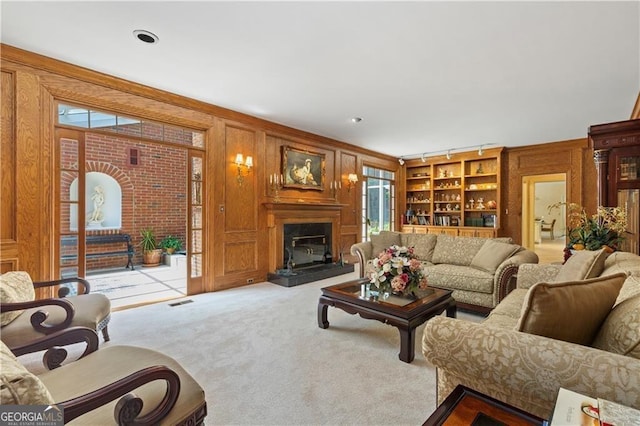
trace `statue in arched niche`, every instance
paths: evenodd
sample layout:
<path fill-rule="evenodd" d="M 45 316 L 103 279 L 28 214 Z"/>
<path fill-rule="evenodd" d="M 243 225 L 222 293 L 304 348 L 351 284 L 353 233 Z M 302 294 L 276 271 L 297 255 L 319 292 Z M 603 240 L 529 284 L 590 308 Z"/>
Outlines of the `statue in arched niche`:
<path fill-rule="evenodd" d="M 105 196 L 103 187 L 100 185 L 96 185 L 94 189 L 93 195 L 91 197 L 94 207 L 93 211 L 87 216 L 87 220 L 91 226 L 100 225 L 104 218 L 104 214 L 102 211 L 102 207 L 105 201 Z"/>

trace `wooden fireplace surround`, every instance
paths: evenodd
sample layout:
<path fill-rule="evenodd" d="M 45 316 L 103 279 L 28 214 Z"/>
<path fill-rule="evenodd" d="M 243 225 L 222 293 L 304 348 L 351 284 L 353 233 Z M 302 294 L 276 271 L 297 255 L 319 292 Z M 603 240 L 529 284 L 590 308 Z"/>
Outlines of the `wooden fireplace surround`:
<path fill-rule="evenodd" d="M 332 233 L 331 237 L 332 245 L 331 250 L 335 260 L 339 254 L 336 250 L 337 244 L 340 238 L 340 219 L 341 209 L 346 205 L 334 203 L 291 203 L 283 202 L 281 203 L 264 203 L 267 210 L 267 226 L 268 230 L 269 250 L 268 256 L 269 260 L 269 272 L 275 273 L 277 269 L 283 269 L 282 259 L 284 258 L 284 224 L 315 223 L 332 223 Z"/>

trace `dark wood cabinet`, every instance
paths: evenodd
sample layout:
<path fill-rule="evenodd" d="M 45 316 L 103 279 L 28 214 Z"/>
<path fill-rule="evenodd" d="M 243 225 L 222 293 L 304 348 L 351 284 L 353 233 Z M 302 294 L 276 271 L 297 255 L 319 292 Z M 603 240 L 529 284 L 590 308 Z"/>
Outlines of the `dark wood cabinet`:
<path fill-rule="evenodd" d="M 628 222 L 626 240 L 621 249 L 638 254 L 640 250 L 640 199 L 640 119 L 624 121 L 590 126 L 589 132 L 589 143 L 593 150 L 597 173 L 598 205 L 612 207 L 617 206 L 626 208 Z"/>

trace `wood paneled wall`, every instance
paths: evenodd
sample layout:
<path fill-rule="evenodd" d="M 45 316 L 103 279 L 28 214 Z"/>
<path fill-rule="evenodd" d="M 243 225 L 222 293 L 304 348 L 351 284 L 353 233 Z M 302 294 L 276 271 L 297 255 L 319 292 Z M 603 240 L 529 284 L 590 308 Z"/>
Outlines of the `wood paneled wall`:
<path fill-rule="evenodd" d="M 500 235 L 510 236 L 519 244 L 522 240 L 522 193 L 523 177 L 527 176 L 560 173 L 566 173 L 567 201 L 581 204 L 589 211 L 595 211 L 596 203 L 595 193 L 596 183 L 596 172 L 591 150 L 586 138 L 580 139 L 507 149 L 502 174 L 502 197 L 501 228 Z"/>
<path fill-rule="evenodd" d="M 341 206 L 341 220 L 345 223 L 335 244 L 334 251 L 360 240 L 360 184 L 349 192 L 346 178 L 349 173 L 358 173 L 366 162 L 397 172 L 398 164 L 395 158 L 342 142 L 294 129 L 244 114 L 110 76 L 2 44 L 0 52 L 2 79 L 2 135 L 0 148 L 2 172 L 2 225 L 0 229 L 0 262 L 3 270 L 27 270 L 35 280 L 54 279 L 53 236 L 54 225 L 52 211 L 55 175 L 53 132 L 56 100 L 204 131 L 208 140 L 205 155 L 205 194 L 204 278 L 188 288 L 190 294 L 244 285 L 250 280 L 256 282 L 264 280 L 268 271 L 268 237 L 265 204 L 274 200 L 267 181 L 269 173 L 280 173 L 282 145 L 326 154 L 326 182 L 342 180 L 342 188 L 336 192 L 289 189 L 281 191 L 281 198 L 307 203 L 334 203 Z M 240 187 L 237 180 L 237 169 L 233 161 L 237 152 L 253 156 L 255 165 Z"/>

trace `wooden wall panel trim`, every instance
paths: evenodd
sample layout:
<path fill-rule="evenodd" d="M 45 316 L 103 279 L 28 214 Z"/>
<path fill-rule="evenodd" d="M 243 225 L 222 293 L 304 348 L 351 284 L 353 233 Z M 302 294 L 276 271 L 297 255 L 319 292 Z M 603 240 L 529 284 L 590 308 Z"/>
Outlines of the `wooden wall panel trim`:
<path fill-rule="evenodd" d="M 41 220 L 41 207 L 50 200 L 43 200 L 42 173 L 43 160 L 41 156 L 42 140 L 40 128 L 42 122 L 40 110 L 41 96 L 38 77 L 32 74 L 17 72 L 16 77 L 16 164 L 16 192 L 17 196 L 16 213 L 16 237 L 19 247 L 21 268 L 29 273 L 34 281 L 46 278 L 46 272 L 42 270 L 42 256 L 40 228 L 33 225 Z"/>
<path fill-rule="evenodd" d="M 502 206 L 503 204 L 501 235 L 512 237 L 516 243 L 521 243 L 522 235 L 522 176 L 560 173 L 566 173 L 567 179 L 567 202 L 573 202 L 581 204 L 586 207 L 594 204 L 595 190 L 595 168 L 587 160 L 592 153 L 585 138 L 516 148 L 508 148 L 505 153 L 506 165 L 503 169 Z"/>
<path fill-rule="evenodd" d="M 392 160 L 392 157 L 343 142 L 279 124 L 249 115 L 168 92 L 122 79 L 58 60 L 40 55 L 5 44 L 0 44 L 0 57 L 5 61 L 9 61 L 39 70 L 61 75 L 96 85 L 164 103 L 182 107 L 195 112 L 200 112 L 220 118 L 244 123 L 266 131 L 315 142 L 321 145 L 329 145 L 358 153 Z"/>
<path fill-rule="evenodd" d="M 0 217 L 2 218 L 0 228 L 0 243 L 4 251 L 8 248 L 8 244 L 16 244 L 16 193 L 15 176 L 16 168 L 15 145 L 15 122 L 14 118 L 15 102 L 15 73 L 2 71 L 0 85 L 0 109 L 1 113 L 0 134 L 0 168 L 2 172 L 0 179 Z M 5 257 L 0 254 L 0 258 Z"/>

